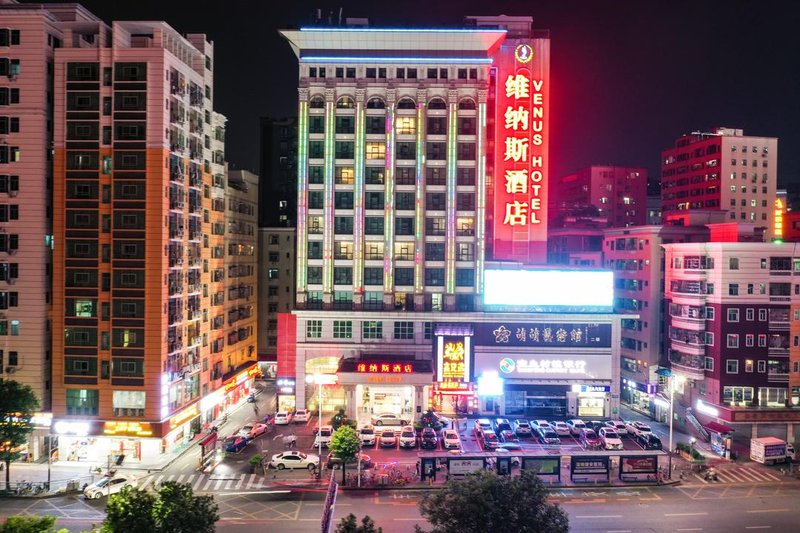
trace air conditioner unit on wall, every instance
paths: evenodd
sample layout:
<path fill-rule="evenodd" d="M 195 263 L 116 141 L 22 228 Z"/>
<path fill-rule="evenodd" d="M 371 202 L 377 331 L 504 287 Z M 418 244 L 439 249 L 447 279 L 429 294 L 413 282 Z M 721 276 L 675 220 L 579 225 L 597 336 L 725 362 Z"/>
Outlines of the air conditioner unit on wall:
<path fill-rule="evenodd" d="M 13 366 L 9 366 L 5 368 L 5 372 L 9 374 L 12 374 L 16 372 L 17 368 Z"/>

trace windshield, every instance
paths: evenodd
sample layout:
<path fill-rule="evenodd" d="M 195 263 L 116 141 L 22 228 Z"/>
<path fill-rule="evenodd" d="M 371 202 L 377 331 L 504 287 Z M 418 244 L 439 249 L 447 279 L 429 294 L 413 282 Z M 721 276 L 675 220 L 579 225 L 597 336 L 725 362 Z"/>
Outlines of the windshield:
<path fill-rule="evenodd" d="M 320 435 L 323 436 L 330 436 L 331 434 L 331 430 L 329 429 L 323 429 L 320 431 Z"/>
<path fill-rule="evenodd" d="M 558 437 L 556 433 L 551 431 L 546 431 L 544 434 L 544 438 L 548 439 L 553 438 L 553 439 L 557 439 Z"/>
<path fill-rule="evenodd" d="M 596 435 L 594 431 L 592 430 L 585 430 L 585 434 L 586 438 L 591 439 L 596 438 Z"/>
<path fill-rule="evenodd" d="M 105 486 L 109 483 L 110 479 L 111 478 L 106 477 L 98 481 L 95 485 L 96 488 L 101 488 Z"/>
<path fill-rule="evenodd" d="M 371 429 L 362 429 L 361 432 L 361 434 L 366 435 L 373 435 L 374 433 L 375 432 Z"/>
<path fill-rule="evenodd" d="M 402 433 L 402 437 L 413 437 L 415 436 L 413 432 L 410 432 L 406 431 Z"/>
<path fill-rule="evenodd" d="M 643 424 L 641 424 L 637 426 L 640 431 L 649 431 L 652 429 L 648 426 Z"/>
<path fill-rule="evenodd" d="M 575 424 L 574 422 L 574 427 L 579 428 L 585 428 L 585 424 L 581 422 L 576 422 Z"/>
<path fill-rule="evenodd" d="M 517 422 L 517 425 L 520 427 L 529 427 L 529 424 L 526 422 Z"/>
<path fill-rule="evenodd" d="M 452 431 L 449 431 L 445 433 L 445 437 L 449 439 L 453 439 L 457 438 L 457 434 L 456 433 Z"/>
<path fill-rule="evenodd" d="M 617 433 L 616 433 L 612 431 L 607 431 L 606 430 L 605 435 L 606 438 L 617 439 L 618 437 Z"/>
<path fill-rule="evenodd" d="M 384 437 L 394 437 L 394 432 L 390 431 L 384 431 L 381 436 Z"/>

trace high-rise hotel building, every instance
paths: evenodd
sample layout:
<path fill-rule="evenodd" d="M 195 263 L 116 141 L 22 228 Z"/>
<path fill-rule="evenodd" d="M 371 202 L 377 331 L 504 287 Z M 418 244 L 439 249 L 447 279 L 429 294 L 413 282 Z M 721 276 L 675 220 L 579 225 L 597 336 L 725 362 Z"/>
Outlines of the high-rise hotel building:
<path fill-rule="evenodd" d="M 326 382 L 321 398 L 325 411 L 343 406 L 352 418 L 389 411 L 408 421 L 430 405 L 448 411 L 549 415 L 573 413 L 611 415 L 619 401 L 618 321 L 612 313 L 574 314 L 532 310 L 533 300 L 506 306 L 496 305 L 530 286 L 521 280 L 539 274 L 522 269 L 546 262 L 548 176 L 549 34 L 533 30 L 531 17 L 473 17 L 459 29 L 384 29 L 361 26 L 315 27 L 281 31 L 299 59 L 297 266 L 296 277 L 297 311 L 278 316 L 278 370 L 279 408 L 316 408 L 319 392 L 312 382 Z M 476 387 L 482 377 L 500 386 L 479 396 Z M 590 352 L 598 356 L 590 361 L 582 356 Z"/>
<path fill-rule="evenodd" d="M 240 266 L 226 263 L 227 247 L 255 259 L 255 242 L 233 243 L 226 222 L 226 169 L 224 163 L 224 118 L 213 112 L 213 46 L 202 33 L 183 36 L 163 22 L 114 22 L 110 26 L 98 20 L 64 25 L 62 45 L 54 54 L 54 86 L 53 283 L 52 327 L 54 332 L 52 362 L 54 431 L 57 435 L 60 461 L 102 460 L 109 455 L 125 455 L 127 460 L 150 464 L 181 448 L 200 427 L 246 397 L 255 369 L 255 334 L 241 335 L 238 308 L 255 299 L 254 289 L 238 291 L 235 316 L 228 284 L 242 285 L 239 277 L 228 276 Z"/>

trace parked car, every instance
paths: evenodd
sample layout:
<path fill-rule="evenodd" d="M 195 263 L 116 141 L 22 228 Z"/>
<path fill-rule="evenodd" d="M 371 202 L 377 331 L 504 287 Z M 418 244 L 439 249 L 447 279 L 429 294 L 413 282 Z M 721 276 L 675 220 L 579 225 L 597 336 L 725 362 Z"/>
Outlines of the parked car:
<path fill-rule="evenodd" d="M 111 494 L 116 494 L 126 487 L 136 487 L 138 484 L 135 477 L 125 474 L 117 473 L 112 471 L 97 481 L 87 486 L 83 492 L 86 499 L 98 499 Z"/>
<path fill-rule="evenodd" d="M 399 444 L 401 448 L 416 448 L 417 444 L 417 435 L 413 427 L 409 425 L 410 426 L 404 426 L 401 430 Z"/>
<path fill-rule="evenodd" d="M 629 435 L 633 436 L 637 436 L 641 433 L 649 433 L 652 431 L 649 425 L 643 422 L 637 421 L 634 421 L 626 423 L 626 428 Z"/>
<path fill-rule="evenodd" d="M 606 427 L 606 425 L 605 421 L 596 420 L 593 420 L 585 422 L 587 428 L 593 429 L 596 433 L 598 432 L 600 428 L 605 427 Z"/>
<path fill-rule="evenodd" d="M 376 426 L 392 425 L 397 426 L 405 426 L 409 424 L 409 420 L 404 418 L 399 415 L 388 413 L 383 413 L 381 414 L 373 415 L 371 418 L 371 423 Z"/>
<path fill-rule="evenodd" d="M 519 438 L 516 435 L 514 431 L 510 430 L 504 430 L 497 432 L 499 438 L 502 443 L 507 443 L 505 442 L 512 443 L 519 442 Z"/>
<path fill-rule="evenodd" d="M 538 439 L 541 444 L 550 445 L 560 445 L 561 443 L 560 439 L 557 433 L 551 428 L 540 427 L 537 431 L 537 435 Z"/>
<path fill-rule="evenodd" d="M 395 447 L 397 444 L 397 438 L 395 432 L 392 430 L 383 430 L 380 434 L 378 439 L 378 443 L 380 447 Z"/>
<path fill-rule="evenodd" d="M 274 425 L 287 425 L 293 420 L 294 416 L 293 412 L 287 411 L 280 411 L 275 414 L 274 421 Z"/>
<path fill-rule="evenodd" d="M 513 422 L 513 427 L 516 434 L 521 437 L 532 437 L 532 430 L 530 425 L 527 420 L 521 419 L 515 419 Z"/>
<path fill-rule="evenodd" d="M 602 442 L 595 431 L 592 429 L 584 427 L 581 431 L 579 437 L 580 442 L 588 449 L 594 449 L 602 447 Z"/>
<path fill-rule="evenodd" d="M 461 444 L 460 439 L 458 433 L 454 430 L 450 429 L 446 429 L 443 433 L 443 447 L 446 449 L 461 449 Z"/>
<path fill-rule="evenodd" d="M 571 431 L 570 426 L 566 422 L 560 421 L 552 421 L 550 424 L 554 431 L 560 436 L 571 436 Z"/>
<path fill-rule="evenodd" d="M 548 421 L 544 420 L 534 420 L 530 423 L 534 429 L 541 428 L 552 429 Z"/>
<path fill-rule="evenodd" d="M 499 434 L 500 432 L 505 431 L 513 431 L 511 423 L 508 419 L 502 418 L 498 418 L 494 420 L 494 428 L 495 432 Z"/>
<path fill-rule="evenodd" d="M 326 448 L 328 448 L 332 438 L 334 431 L 332 426 L 321 426 L 316 433 L 314 442 L 313 447 L 319 447 L 320 445 Z"/>
<path fill-rule="evenodd" d="M 571 434 L 574 436 L 580 436 L 582 430 L 586 428 L 585 423 L 580 419 L 571 419 L 566 421 L 566 424 L 569 426 Z"/>
<path fill-rule="evenodd" d="M 223 445 L 226 452 L 235 453 L 239 453 L 250 442 L 246 438 L 236 435 L 232 435 L 225 439 Z"/>
<path fill-rule="evenodd" d="M 261 423 L 251 423 L 242 427 L 237 434 L 237 435 L 245 438 L 251 440 L 259 436 L 264 434 L 268 429 L 268 425 Z"/>
<path fill-rule="evenodd" d="M 479 419 L 475 419 L 474 428 L 476 435 L 480 436 L 484 431 L 492 431 L 492 422 L 488 419 L 483 418 Z"/>
<path fill-rule="evenodd" d="M 659 437 L 652 433 L 640 432 L 635 438 L 636 442 L 645 449 L 652 450 L 662 450 L 662 443 Z"/>
<path fill-rule="evenodd" d="M 298 451 L 292 450 L 273 455 L 267 466 L 280 470 L 287 469 L 314 469 L 318 467 L 320 460 L 319 456 L 314 454 L 308 454 Z"/>
<path fill-rule="evenodd" d="M 604 427 L 600 429 L 598 434 L 603 444 L 603 447 L 607 450 L 623 450 L 623 443 L 618 433 L 612 427 Z"/>
<path fill-rule="evenodd" d="M 484 449 L 490 450 L 498 448 L 501 444 L 498 437 L 494 431 L 490 430 L 484 430 L 481 435 L 481 443 Z"/>
<path fill-rule="evenodd" d="M 364 425 L 359 430 L 359 435 L 361 442 L 362 446 L 374 446 L 376 443 L 376 437 L 373 425 Z"/>
<path fill-rule="evenodd" d="M 301 409 L 294 412 L 294 423 L 307 423 L 310 418 L 310 411 L 307 409 Z"/>
<path fill-rule="evenodd" d="M 327 456 L 326 467 L 328 469 L 340 469 L 342 465 L 342 460 L 333 451 Z M 361 469 L 368 469 L 373 467 L 374 465 L 369 455 L 362 453 L 361 456 Z M 348 468 L 357 468 L 357 462 L 358 454 L 356 457 L 347 462 Z"/>
<path fill-rule="evenodd" d="M 442 428 L 452 427 L 452 421 L 451 419 L 440 414 L 435 411 L 431 411 L 431 415 Z"/>
<path fill-rule="evenodd" d="M 426 449 L 436 449 L 438 446 L 438 438 L 434 429 L 432 428 L 423 428 L 420 437 L 420 444 L 421 448 Z"/>
<path fill-rule="evenodd" d="M 614 429 L 620 437 L 627 436 L 628 433 L 626 424 L 622 421 L 618 420 L 613 420 L 605 422 L 605 426 Z"/>

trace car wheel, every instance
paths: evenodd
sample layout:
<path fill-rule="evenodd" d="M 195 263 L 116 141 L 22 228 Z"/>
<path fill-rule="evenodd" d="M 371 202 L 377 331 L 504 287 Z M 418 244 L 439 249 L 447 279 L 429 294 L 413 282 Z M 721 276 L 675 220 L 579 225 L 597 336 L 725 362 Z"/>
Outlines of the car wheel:
<path fill-rule="evenodd" d="M 99 492 L 94 493 L 93 498 L 94 499 L 101 499 L 103 496 L 102 492 L 98 491 Z"/>
<path fill-rule="evenodd" d="M 381 426 L 383 425 L 383 421 L 381 420 L 379 420 L 375 422 L 376 427 L 377 426 Z"/>
<path fill-rule="evenodd" d="M 277 466 L 278 471 L 279 470 L 281 470 L 285 469 L 285 465 L 281 463 L 280 462 Z"/>
<path fill-rule="evenodd" d="M 332 463 L 331 469 L 336 470 L 340 469 L 340 465 L 337 463 L 333 464 Z"/>
<path fill-rule="evenodd" d="M 312 463 L 307 466 L 308 471 L 309 470 L 312 471 L 316 469 L 316 465 Z"/>

